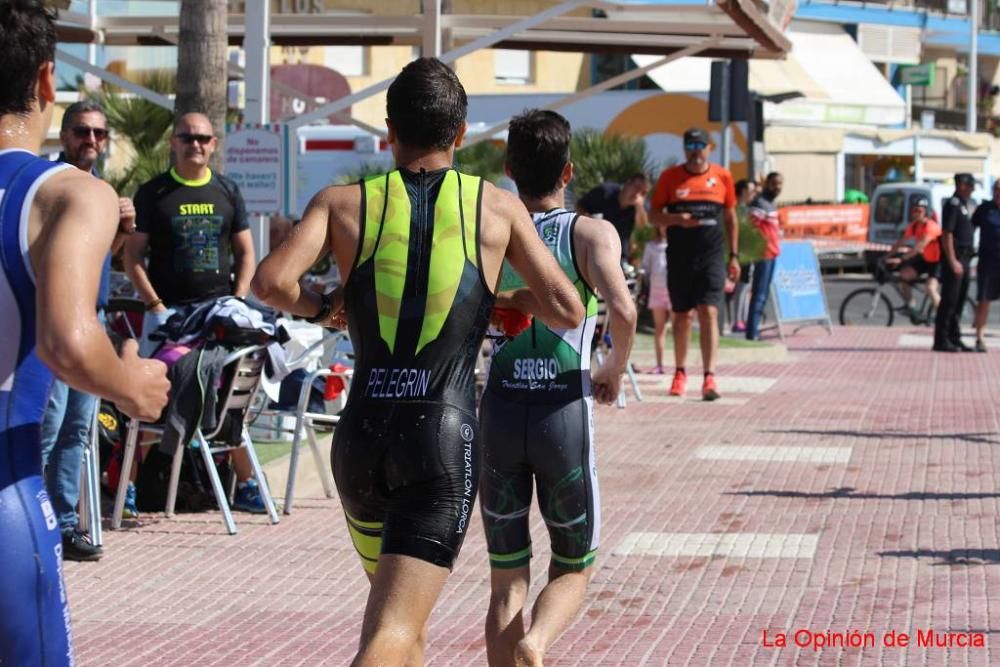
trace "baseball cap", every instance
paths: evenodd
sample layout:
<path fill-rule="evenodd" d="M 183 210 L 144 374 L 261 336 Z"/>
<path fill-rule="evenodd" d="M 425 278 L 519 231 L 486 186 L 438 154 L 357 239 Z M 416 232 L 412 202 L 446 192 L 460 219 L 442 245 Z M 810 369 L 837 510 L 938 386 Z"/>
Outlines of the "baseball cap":
<path fill-rule="evenodd" d="M 698 128 L 691 128 L 686 130 L 683 136 L 683 143 L 686 145 L 695 143 L 699 143 L 707 145 L 710 144 L 710 139 L 708 134 L 705 130 Z"/>
<path fill-rule="evenodd" d="M 931 207 L 927 198 L 921 196 L 914 200 L 910 208 L 918 207 L 919 206 L 928 209 Z"/>
<path fill-rule="evenodd" d="M 962 184 L 975 185 L 975 179 L 971 173 L 956 173 L 954 176 L 954 180 L 956 184 Z"/>

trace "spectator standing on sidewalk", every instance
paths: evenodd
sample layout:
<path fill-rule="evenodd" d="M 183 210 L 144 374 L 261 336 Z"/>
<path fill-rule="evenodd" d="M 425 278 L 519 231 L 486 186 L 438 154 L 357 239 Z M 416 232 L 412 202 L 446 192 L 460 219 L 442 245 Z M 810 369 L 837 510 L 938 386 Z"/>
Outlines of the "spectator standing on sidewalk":
<path fill-rule="evenodd" d="M 961 313 L 966 300 L 969 286 L 969 264 L 974 252 L 973 226 L 971 221 L 972 205 L 970 198 L 975 186 L 974 177 L 968 173 L 957 173 L 954 178 L 956 187 L 954 195 L 945 205 L 942 212 L 942 235 L 941 239 L 942 261 L 941 302 L 936 315 L 933 350 L 943 352 L 974 351 L 961 341 L 960 322 Z"/>
<path fill-rule="evenodd" d="M 769 295 L 776 259 L 780 252 L 780 242 L 781 234 L 777 207 L 775 202 L 783 187 L 783 176 L 777 172 L 772 172 L 767 175 L 763 191 L 754 198 L 749 208 L 750 218 L 766 242 L 763 258 L 753 263 L 753 275 L 751 287 L 751 297 L 745 337 L 749 340 L 758 340 L 760 336 L 759 328 Z"/>
<path fill-rule="evenodd" d="M 709 402 L 719 398 L 714 375 L 719 336 L 718 312 L 722 303 L 726 277 L 736 282 L 740 276 L 738 227 L 735 209 L 736 198 L 732 175 L 727 169 L 709 162 L 711 147 L 708 132 L 694 127 L 683 135 L 685 162 L 665 170 L 660 175 L 652 197 L 651 222 L 667 229 L 668 287 L 673 309 L 673 333 L 676 368 L 669 395 L 682 396 L 686 390 L 686 369 L 687 349 L 692 327 L 692 310 L 698 313 L 704 378 L 701 397 Z M 728 242 L 728 270 L 725 258 L 724 237 Z"/>
<path fill-rule="evenodd" d="M 126 271 L 146 306 L 141 354 L 147 356 L 153 351 L 148 335 L 168 320 L 176 307 L 229 296 L 244 297 L 248 294 L 255 267 L 253 243 L 243 198 L 236 184 L 227 178 L 212 171 L 208 165 L 216 146 L 214 131 L 208 118 L 202 113 L 187 113 L 178 119 L 170 142 L 177 159 L 174 167 L 141 186 L 135 196 L 137 230 L 127 241 L 124 260 Z M 266 512 L 246 450 L 238 448 L 231 455 L 238 482 L 233 504 L 234 509 L 256 513 Z M 144 258 L 149 251 L 148 267 Z"/>
<path fill-rule="evenodd" d="M 976 336 L 975 351 L 986 353 L 987 349 L 983 337 L 991 302 L 1000 298 L 1000 178 L 992 184 L 992 199 L 978 206 L 972 218 L 972 224 L 980 230 L 977 273 L 977 305 L 975 322 Z"/>
<path fill-rule="evenodd" d="M 668 270 L 666 253 L 667 249 L 666 230 L 660 227 L 655 227 L 655 236 L 645 246 L 642 259 L 642 266 L 649 289 L 647 306 L 652 314 L 654 325 L 654 346 L 656 365 L 650 372 L 659 375 L 664 373 L 664 346 L 672 309 L 667 283 L 667 274 Z"/>
<path fill-rule="evenodd" d="M 631 256 L 631 240 L 633 231 L 644 228 L 648 221 L 645 205 L 645 200 L 650 186 L 648 178 L 644 173 L 637 173 L 625 180 L 622 184 L 612 183 L 602 183 L 585 194 L 577 203 L 576 209 L 582 216 L 600 217 L 610 222 L 615 228 L 620 238 L 622 250 L 622 262 L 629 263 Z"/>
<path fill-rule="evenodd" d="M 74 389 L 56 378 L 53 383 L 41 428 L 42 458 L 46 484 L 61 532 L 64 559 L 76 561 L 92 561 L 100 559 L 104 550 L 91 543 L 89 535 L 80 528 L 77 510 L 80 494 L 80 484 L 83 453 L 88 444 L 99 399 L 94 395 Z M 62 149 L 59 160 L 98 177 L 97 166 L 106 149 L 109 135 L 103 110 L 95 102 L 83 101 L 72 104 L 63 115 L 60 133 Z M 135 227 L 135 211 L 129 198 L 119 198 L 119 233 L 112 247 L 112 254 L 118 250 Z M 111 266 L 109 253 L 103 264 L 96 307 L 99 320 L 103 321 L 103 312 L 108 303 Z"/>
<path fill-rule="evenodd" d="M 746 317 L 748 308 L 744 307 L 745 292 L 748 287 L 750 278 L 750 263 L 741 263 L 740 268 L 740 279 L 736 282 L 734 290 L 730 297 L 732 310 L 733 333 L 742 333 L 746 331 Z M 750 179 L 741 179 L 735 183 L 735 189 L 737 200 L 736 211 L 737 219 L 742 231 L 749 223 L 749 204 L 758 195 L 758 186 L 756 182 Z M 740 237 L 741 242 L 745 241 L 741 232 Z M 745 258 L 741 257 L 741 261 L 746 262 Z"/>

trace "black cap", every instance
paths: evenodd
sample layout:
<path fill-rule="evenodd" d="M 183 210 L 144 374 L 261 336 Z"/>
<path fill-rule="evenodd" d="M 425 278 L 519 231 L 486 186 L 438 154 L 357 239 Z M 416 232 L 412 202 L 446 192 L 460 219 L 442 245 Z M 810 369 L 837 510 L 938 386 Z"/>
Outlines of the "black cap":
<path fill-rule="evenodd" d="M 919 206 L 925 208 L 925 210 L 929 210 L 930 206 L 929 202 L 927 198 L 922 196 L 914 200 L 911 208 Z"/>
<path fill-rule="evenodd" d="M 954 180 L 956 185 L 962 184 L 975 185 L 975 180 L 974 176 L 970 173 L 966 173 L 956 173 L 954 176 Z"/>
<path fill-rule="evenodd" d="M 683 140 L 684 144 L 697 143 L 710 144 L 710 138 L 708 134 L 705 130 L 698 128 L 691 128 L 686 130 L 683 136 Z"/>

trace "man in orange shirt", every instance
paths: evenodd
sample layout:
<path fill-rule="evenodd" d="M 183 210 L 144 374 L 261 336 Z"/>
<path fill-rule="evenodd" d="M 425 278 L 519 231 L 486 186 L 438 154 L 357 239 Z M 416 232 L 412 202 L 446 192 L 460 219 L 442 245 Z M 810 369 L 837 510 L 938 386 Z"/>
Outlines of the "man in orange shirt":
<path fill-rule="evenodd" d="M 692 127 L 683 136 L 686 162 L 664 170 L 659 177 L 651 202 L 651 222 L 667 229 L 668 288 L 673 308 L 673 334 L 676 368 L 670 392 L 674 396 L 684 396 L 687 380 L 685 364 L 692 323 L 692 310 L 697 310 L 704 375 L 702 394 L 704 400 L 711 401 L 719 398 L 714 375 L 718 341 L 718 311 L 723 299 L 727 271 L 724 244 L 728 240 L 728 277 L 734 281 L 739 279 L 738 227 L 735 209 L 736 197 L 732 175 L 727 169 L 709 162 L 711 147 L 708 132 Z"/>
<path fill-rule="evenodd" d="M 941 299 L 938 287 L 938 279 L 940 275 L 940 237 L 942 233 L 940 224 L 927 215 L 929 208 L 929 201 L 924 197 L 920 197 L 913 201 L 910 214 L 911 222 L 890 251 L 890 255 L 900 252 L 899 256 L 890 258 L 885 262 L 889 266 L 899 266 L 900 286 L 911 318 L 915 316 L 913 306 L 912 285 L 922 274 L 927 276 L 927 292 L 936 311 Z M 906 247 L 909 240 L 914 242 L 913 247 Z"/>

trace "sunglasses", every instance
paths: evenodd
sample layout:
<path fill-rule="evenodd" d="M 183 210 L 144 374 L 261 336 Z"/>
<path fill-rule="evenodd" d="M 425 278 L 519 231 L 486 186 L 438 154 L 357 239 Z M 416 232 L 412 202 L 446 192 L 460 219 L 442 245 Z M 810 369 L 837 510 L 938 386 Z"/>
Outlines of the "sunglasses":
<path fill-rule="evenodd" d="M 698 151 L 702 150 L 706 148 L 707 144 L 700 142 L 691 142 L 693 143 L 688 143 L 684 145 L 685 150 L 690 151 Z"/>
<path fill-rule="evenodd" d="M 92 134 L 97 141 L 104 141 L 109 135 L 108 130 L 103 128 L 96 128 L 85 126 L 74 126 L 71 131 L 77 139 L 86 139 Z"/>
<path fill-rule="evenodd" d="M 174 135 L 181 141 L 187 144 L 192 144 L 196 142 L 204 145 L 210 142 L 214 139 L 214 135 L 186 133 L 179 133 Z"/>

